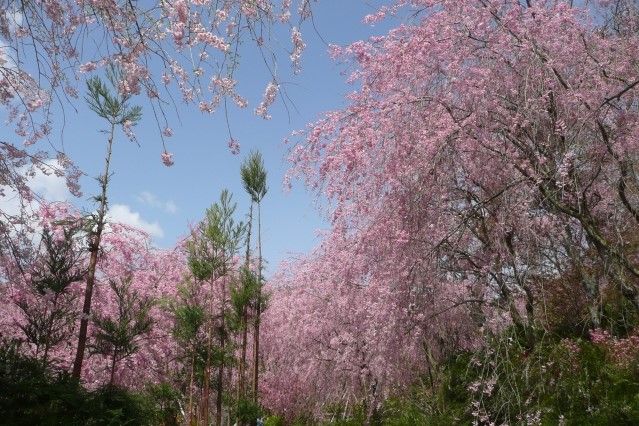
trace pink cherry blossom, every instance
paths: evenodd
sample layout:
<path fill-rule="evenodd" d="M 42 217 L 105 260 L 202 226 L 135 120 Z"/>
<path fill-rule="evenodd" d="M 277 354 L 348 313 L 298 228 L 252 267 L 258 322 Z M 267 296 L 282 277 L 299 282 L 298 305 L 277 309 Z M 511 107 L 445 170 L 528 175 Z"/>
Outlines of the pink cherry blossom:
<path fill-rule="evenodd" d="M 164 151 L 161 155 L 161 159 L 164 165 L 168 167 L 172 166 L 174 164 L 173 155 L 173 154 L 166 151 Z"/>

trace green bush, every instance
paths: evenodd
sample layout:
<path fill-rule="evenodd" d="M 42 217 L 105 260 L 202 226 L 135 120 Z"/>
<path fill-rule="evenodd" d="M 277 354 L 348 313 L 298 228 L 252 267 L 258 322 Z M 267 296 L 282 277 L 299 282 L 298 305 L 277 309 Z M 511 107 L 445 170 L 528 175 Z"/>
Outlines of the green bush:
<path fill-rule="evenodd" d="M 483 350 L 455 357 L 443 366 L 435 385 L 418 387 L 406 396 L 388 400 L 384 406 L 381 424 L 397 426 L 415 424 L 443 425 L 454 424 L 514 424 L 575 425 L 626 425 L 639 424 L 639 368 L 635 362 L 623 367 L 612 361 L 604 348 L 582 339 L 561 339 L 538 335 L 532 348 L 523 343 L 530 338 L 520 339 L 511 331 L 496 338 Z"/>
<path fill-rule="evenodd" d="M 154 385 L 141 392 L 135 392 L 113 386 L 109 386 L 89 392 L 65 372 L 53 372 L 46 368 L 38 361 L 20 354 L 19 347 L 11 343 L 0 346 L 0 421 L 4 425 L 89 425 L 93 426 L 110 425 L 178 425 L 178 393 L 166 384 Z"/>
<path fill-rule="evenodd" d="M 261 415 L 261 411 L 260 406 L 254 403 L 252 399 L 242 398 L 236 405 L 236 418 L 243 424 L 253 424 Z"/>

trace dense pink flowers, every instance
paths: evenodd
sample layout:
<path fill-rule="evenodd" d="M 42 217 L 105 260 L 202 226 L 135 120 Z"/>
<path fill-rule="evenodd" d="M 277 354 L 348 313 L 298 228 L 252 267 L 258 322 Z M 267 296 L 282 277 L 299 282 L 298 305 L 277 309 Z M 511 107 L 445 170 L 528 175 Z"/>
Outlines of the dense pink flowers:
<path fill-rule="evenodd" d="M 263 372 L 260 403 L 290 419 L 309 413 L 321 420 L 329 407 L 365 407 L 368 420 L 387 398 L 407 391 L 417 378 L 457 351 L 476 349 L 490 336 L 513 324 L 524 329 L 551 320 L 551 297 L 559 295 L 563 314 L 575 299 L 580 322 L 592 325 L 591 342 L 604 348 L 617 363 L 627 365 L 637 359 L 638 336 L 615 337 L 600 328 L 602 297 L 609 292 L 639 307 L 639 256 L 636 249 L 639 232 L 639 183 L 635 175 L 639 159 L 639 70 L 632 58 L 639 57 L 638 14 L 614 15 L 609 0 L 576 5 L 569 1 L 460 0 L 399 0 L 364 19 L 372 24 L 407 7 L 417 9 L 411 20 L 381 36 L 330 51 L 332 55 L 351 61 L 349 80 L 355 86 L 344 109 L 328 113 L 307 127 L 290 153 L 292 177 L 300 177 L 325 203 L 330 226 L 311 255 L 287 263 L 268 283 L 269 304 L 262 317 Z M 100 23 L 118 49 L 106 56 L 125 70 L 117 89 L 126 94 L 148 93 L 155 103 L 160 95 L 145 61 L 150 52 L 146 39 L 172 42 L 161 81 L 177 87 L 186 103 L 197 103 L 202 112 L 212 113 L 228 98 L 241 108 L 247 105 L 232 77 L 210 69 L 228 55 L 241 30 L 260 20 L 290 21 L 291 2 L 284 1 L 280 9 L 268 1 L 228 1 L 214 7 L 206 0 L 178 0 L 149 11 L 155 23 L 130 31 L 137 21 L 109 1 L 45 3 L 44 12 L 56 30 L 69 29 L 71 24 L 93 26 L 93 15 L 117 18 Z M 104 237 L 99 280 L 130 276 L 135 289 L 156 298 L 175 296 L 176 286 L 187 275 L 183 251 L 154 251 L 143 233 L 112 223 Z M 170 335 L 173 319 L 157 305 L 152 312 L 156 326 L 137 352 L 118 367 L 117 382 L 131 386 L 168 377 L 185 366 L 173 355 L 180 350 Z M 8 106 L 19 135 L 29 144 L 51 131 L 47 125 L 30 130 L 29 114 L 45 108 L 48 100 L 33 89 L 36 81 L 23 75 L 16 85 L 0 79 L 0 102 Z M 49 306 L 49 293 L 40 298 L 26 291 L 34 271 L 22 271 L 2 252 L 0 277 L 10 277 L 13 284 L 2 289 L 4 304 L 0 324 L 15 337 L 24 318 L 14 305 Z M 192 297 L 218 309 L 226 300 L 226 277 L 195 289 Z M 78 217 L 52 204 L 40 212 L 40 226 L 51 231 L 56 241 L 63 241 L 58 216 Z M 254 114 L 267 119 L 280 90 L 275 77 L 267 86 Z M 104 383 L 108 359 L 93 357 L 84 379 L 94 387 Z M 109 316 L 117 310 L 108 286 L 97 286 L 95 311 Z M 489 377 L 469 384 L 467 390 L 480 398 L 494 395 L 498 379 Z M 17 170 L 29 163 L 25 152 L 2 142 L 0 152 Z M 297 71 L 305 44 L 297 28 L 292 26 L 290 59 Z M 68 366 L 70 348 L 60 347 L 53 353 L 60 366 Z M 477 421 L 490 421 L 478 403 L 470 408 Z M 91 73 L 104 57 L 72 68 Z M 300 18 L 310 17 L 308 0 L 297 7 Z M 160 157 L 166 166 L 173 165 L 173 155 L 164 149 Z M 574 355 L 580 347 L 566 340 L 565 349 Z M 229 151 L 239 153 L 239 143 L 229 138 Z M 102 13 L 84 16 L 79 5 Z M 16 107 L 17 94 L 24 95 L 25 105 Z M 195 63 L 180 61 L 186 51 Z M 255 35 L 254 42 L 261 47 L 265 38 Z M 248 24 L 233 19 L 240 12 Z M 162 135 L 173 135 L 167 126 Z"/>
<path fill-rule="evenodd" d="M 606 349 L 609 355 L 615 363 L 624 366 L 628 366 L 639 361 L 639 335 L 636 331 L 632 334 L 624 338 L 613 337 L 608 331 L 600 329 L 595 329 L 590 332 L 590 338 L 592 342 Z"/>
<path fill-rule="evenodd" d="M 141 388 L 147 383 L 170 380 L 180 366 L 175 361 L 176 347 L 171 335 L 173 317 L 159 301 L 175 298 L 178 284 L 186 274 L 186 263 L 183 252 L 178 248 L 171 250 L 158 250 L 151 247 L 148 235 L 141 231 L 128 226 L 113 223 L 109 225 L 104 235 L 102 248 L 103 254 L 98 265 L 98 286 L 96 284 L 92 314 L 108 317 L 117 315 L 118 309 L 115 296 L 108 284 L 108 280 L 120 280 L 130 276 L 132 289 L 141 295 L 156 301 L 151 311 L 153 327 L 150 333 L 141 337 L 137 342 L 138 350 L 119 365 L 115 377 L 116 384 L 133 388 Z M 19 326 L 25 322 L 24 312 L 17 308 L 16 302 L 28 302 L 29 310 L 35 312 L 40 308 L 44 315 L 52 306 L 53 301 L 49 295 L 40 296 L 32 291 L 29 284 L 32 274 L 15 273 L 9 277 L 0 272 L 0 279 L 10 278 L 9 282 L 4 282 L 0 291 L 0 321 L 3 331 L 3 338 L 26 339 Z M 63 203 L 43 204 L 40 213 L 40 226 L 53 232 L 58 241 L 62 241 L 61 232 L 74 224 L 80 224 L 83 219 L 71 206 Z M 82 379 L 88 387 L 93 388 L 105 385 L 109 380 L 110 363 L 108 357 L 95 354 L 87 357 Z M 69 370 L 73 361 L 74 347 L 68 343 L 76 341 L 77 328 L 73 322 L 67 325 L 70 337 L 50 349 L 49 361 L 57 368 Z M 68 291 L 56 303 L 69 303 L 75 312 L 81 312 L 83 282 L 76 282 L 71 285 Z M 41 357 L 43 353 L 35 354 L 36 346 L 25 344 L 23 349 Z M 78 269 L 86 262 L 88 253 L 84 250 L 84 257 L 78 257 Z M 80 237 L 74 250 L 81 254 L 84 248 Z M 88 337 L 92 339 L 96 329 L 90 324 Z M 38 267 L 36 260 L 29 268 Z"/>
<path fill-rule="evenodd" d="M 415 257 L 404 257 L 404 251 L 392 249 L 393 243 L 385 248 L 386 258 L 378 257 L 380 246 L 368 248 L 359 244 L 356 237 L 332 234 L 306 258 L 283 265 L 281 274 L 270 279 L 271 303 L 263 318 L 264 363 L 265 367 L 262 400 L 267 407 L 290 418 L 307 413 L 321 418 L 327 404 L 339 404 L 345 407 L 365 403 L 369 410 L 375 410 L 389 395 L 404 392 L 412 383 L 416 372 L 424 371 L 434 361 L 456 349 L 472 348 L 478 340 L 473 331 L 473 321 L 464 310 L 451 308 L 455 301 L 462 300 L 465 295 L 464 289 L 452 290 L 445 285 L 422 277 L 419 281 L 421 288 L 417 288 L 407 272 Z M 446 346 L 441 344 L 442 337 L 446 339 Z"/>
<path fill-rule="evenodd" d="M 639 157 L 638 69 L 627 59 L 639 53 L 639 44 L 632 13 L 615 16 L 620 26 L 612 27 L 594 15 L 611 16 L 605 2 L 578 6 L 566 1 L 402 1 L 365 19 L 373 23 L 405 6 L 420 9 L 415 18 L 384 35 L 332 50 L 333 55 L 352 62 L 349 80 L 356 87 L 344 109 L 328 113 L 310 126 L 291 151 L 292 172 L 326 200 L 331 226 L 320 248 L 309 258 L 291 266 L 294 272 L 274 281 L 274 306 L 265 319 L 273 333 L 267 352 L 272 394 L 265 387 L 267 405 L 294 413 L 310 409 L 317 417 L 329 402 L 348 406 L 354 399 L 370 407 L 408 383 L 400 364 L 417 371 L 426 367 L 423 348 L 434 350 L 433 360 L 453 349 L 480 345 L 484 336 L 513 323 L 524 326 L 544 318 L 543 303 L 553 283 L 561 282 L 584 298 L 590 321 L 597 325 L 601 291 L 617 288 L 634 305 L 639 307 L 639 258 L 632 242 L 639 231 L 638 183 L 631 173 Z M 312 399 L 295 398 L 300 393 Z"/>

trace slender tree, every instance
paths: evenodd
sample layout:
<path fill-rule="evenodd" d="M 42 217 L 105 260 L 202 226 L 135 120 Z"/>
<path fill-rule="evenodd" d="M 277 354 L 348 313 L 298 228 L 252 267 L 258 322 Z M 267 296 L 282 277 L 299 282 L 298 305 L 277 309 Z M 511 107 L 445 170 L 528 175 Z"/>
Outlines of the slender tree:
<path fill-rule="evenodd" d="M 239 307 L 240 313 L 240 326 L 242 335 L 241 342 L 241 352 L 238 371 L 238 391 L 237 398 L 239 405 L 245 396 L 245 379 L 247 347 L 248 337 L 248 305 L 243 304 Z M 245 263 L 245 272 L 243 277 L 250 273 L 251 237 L 252 233 L 253 215 L 254 201 L 251 195 L 251 202 L 249 206 L 246 240 Z M 251 155 L 242 162 L 240 170 L 241 177 L 246 191 L 251 194 L 250 182 L 252 180 Z M 246 282 L 242 281 L 242 288 L 246 287 Z"/>
<path fill-rule="evenodd" d="M 189 369 L 188 374 L 189 379 L 188 386 L 188 405 L 186 419 L 188 424 L 196 424 L 196 417 L 193 408 L 193 393 L 197 376 L 201 368 L 203 358 L 201 349 L 205 347 L 208 342 L 204 342 L 202 335 L 206 320 L 206 309 L 199 295 L 197 284 L 191 280 L 187 280 L 178 287 L 178 293 L 170 309 L 174 316 L 174 322 L 172 333 L 182 353 L 182 364 Z"/>
<path fill-rule="evenodd" d="M 244 424 L 253 419 L 257 408 L 246 396 L 246 366 L 248 334 L 248 311 L 254 299 L 257 292 L 258 284 L 257 274 L 246 265 L 239 270 L 239 278 L 231 289 L 231 301 L 233 308 L 233 318 L 235 326 L 235 330 L 239 333 L 240 343 L 240 357 L 238 361 L 238 371 L 237 404 L 236 415 L 239 424 Z"/>
<path fill-rule="evenodd" d="M 115 280 L 110 280 L 109 285 L 115 296 L 117 313 L 113 316 L 98 314 L 94 315 L 93 322 L 97 330 L 95 342 L 90 348 L 90 352 L 100 354 L 110 358 L 110 376 L 109 385 L 113 385 L 118 362 L 132 355 L 139 350 L 138 343 L 144 336 L 150 332 L 153 325 L 153 320 L 149 313 L 154 301 L 147 296 L 143 296 L 131 288 L 132 276 L 127 276 L 119 282 Z"/>
<path fill-rule="evenodd" d="M 262 307 L 262 297 L 261 293 L 262 281 L 262 263 L 261 240 L 261 203 L 268 190 L 266 181 L 267 179 L 267 173 L 264 166 L 262 155 L 258 152 L 252 152 L 242 165 L 241 174 L 244 187 L 251 198 L 250 219 L 252 221 L 253 204 L 257 206 L 257 246 L 258 254 L 257 277 L 257 287 L 254 302 L 255 308 L 253 326 L 253 399 L 256 404 L 258 401 L 259 371 L 259 337 L 260 319 Z M 249 253 L 250 247 L 247 245 L 247 260 Z M 246 242 L 249 244 L 250 240 Z"/>
<path fill-rule="evenodd" d="M 93 77 L 87 81 L 88 94 L 85 98 L 91 110 L 101 118 L 108 122 L 109 126 L 106 132 L 108 136 L 103 174 L 97 178 L 101 193 L 94 198 L 98 205 L 97 211 L 90 216 L 89 225 L 89 250 L 90 254 L 84 300 L 76 354 L 73 366 L 73 377 L 79 379 L 81 375 L 87 338 L 88 325 L 91 311 L 91 303 L 102 234 L 105 226 L 108 208 L 107 193 L 111 173 L 110 168 L 115 132 L 116 128 L 120 127 L 127 131 L 141 119 L 141 107 L 129 105 L 131 93 L 119 91 L 115 95 L 99 77 Z M 122 77 L 122 73 L 115 68 L 110 68 L 106 77 L 115 88 Z"/>
<path fill-rule="evenodd" d="M 219 348 L 218 367 L 216 382 L 216 425 L 221 425 L 222 410 L 223 386 L 226 353 L 227 333 L 225 321 L 226 311 L 226 289 L 233 262 L 244 235 L 245 227 L 242 222 L 236 223 L 234 219 L 236 205 L 232 200 L 232 195 L 225 189 L 221 194 L 219 202 L 212 205 L 206 212 L 205 218 L 198 226 L 194 232 L 188 247 L 189 252 L 188 261 L 189 268 L 196 279 L 210 282 L 210 319 L 206 365 L 203 388 L 203 406 L 204 424 L 208 424 L 208 405 L 211 361 L 212 351 L 213 330 L 217 327 Z M 220 310 L 219 315 L 214 315 L 214 304 L 215 284 L 220 284 Z"/>
<path fill-rule="evenodd" d="M 41 243 L 43 250 L 34 262 L 26 297 L 20 299 L 15 303 L 24 315 L 25 321 L 20 327 L 29 342 L 36 346 L 36 355 L 41 357 L 43 365 L 47 365 L 50 351 L 72 336 L 72 324 L 77 316 L 74 307 L 74 297 L 69 291 L 69 286 L 73 283 L 81 280 L 85 277 L 83 250 L 79 249 L 78 235 L 80 230 L 76 223 L 61 229 L 62 234 L 57 239 L 49 228 L 43 229 Z"/>

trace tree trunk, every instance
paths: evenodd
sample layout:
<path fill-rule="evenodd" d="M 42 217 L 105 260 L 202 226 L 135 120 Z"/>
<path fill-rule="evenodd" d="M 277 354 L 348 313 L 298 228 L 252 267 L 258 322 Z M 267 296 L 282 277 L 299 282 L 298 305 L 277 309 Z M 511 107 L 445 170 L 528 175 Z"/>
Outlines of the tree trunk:
<path fill-rule="evenodd" d="M 238 392 L 237 396 L 238 404 L 245 395 L 245 390 L 246 360 L 248 340 L 248 314 L 247 307 L 243 306 L 242 310 L 241 325 L 242 332 L 241 349 L 241 356 L 239 364 L 238 381 Z M 247 230 L 246 255 L 245 260 L 245 266 L 248 270 L 250 267 L 250 247 L 252 226 L 253 214 L 253 200 L 251 203 L 249 210 L 249 218 Z M 241 424 L 241 420 L 237 422 Z"/>
<path fill-rule="evenodd" d="M 210 298 L 209 302 L 210 318 L 207 346 L 207 356 L 204 373 L 203 394 L 203 407 L 202 409 L 203 423 L 208 426 L 209 414 L 210 381 L 211 357 L 211 349 L 213 342 L 214 317 L 213 284 L 213 280 L 210 283 Z"/>
<path fill-rule="evenodd" d="M 110 375 L 110 383 L 109 381 L 110 386 L 113 386 L 114 380 L 114 376 L 116 367 L 116 363 L 117 353 L 115 349 L 114 350 L 112 358 L 111 372 Z"/>
<path fill-rule="evenodd" d="M 255 404 L 257 404 L 259 399 L 258 397 L 259 379 L 259 337 L 261 310 L 261 299 L 262 277 L 262 264 L 261 241 L 261 206 L 259 202 L 257 203 L 258 211 L 258 282 L 256 300 L 256 304 L 254 324 L 254 349 L 253 358 L 254 356 L 253 365 L 253 399 Z"/>
<path fill-rule="evenodd" d="M 193 417 L 193 385 L 194 379 L 195 357 L 195 352 L 192 357 L 191 370 L 190 375 L 189 396 L 188 413 L 188 417 L 189 425 L 190 425 L 194 424 Z"/>
<path fill-rule="evenodd" d="M 114 137 L 115 125 L 111 124 L 110 136 L 108 140 L 104 174 L 100 177 L 101 192 L 100 203 L 97 216 L 97 225 L 95 233 L 91 236 L 91 240 L 89 244 L 90 257 L 84 299 L 83 308 L 80 325 L 77 349 L 73 367 L 72 377 L 79 380 L 81 376 L 83 362 L 86 345 L 89 317 L 90 317 L 92 297 L 102 232 L 105 224 L 105 218 L 107 210 L 107 192 L 109 177 L 109 170 L 112 152 L 112 148 Z"/>
<path fill-rule="evenodd" d="M 225 336 L 225 313 L 226 291 L 225 278 L 222 278 L 222 299 L 221 314 L 220 337 L 220 347 L 221 357 L 217 380 L 216 420 L 216 426 L 221 426 L 222 422 L 222 405 L 223 389 L 224 367 Z"/>
<path fill-rule="evenodd" d="M 46 368 L 48 358 L 48 354 L 51 347 L 50 337 L 53 331 L 53 328 L 54 314 L 57 308 L 57 306 L 59 295 L 60 294 L 56 293 L 53 302 L 53 304 L 47 327 L 47 339 L 45 343 L 43 358 L 43 364 Z"/>

